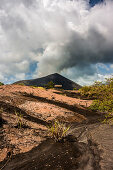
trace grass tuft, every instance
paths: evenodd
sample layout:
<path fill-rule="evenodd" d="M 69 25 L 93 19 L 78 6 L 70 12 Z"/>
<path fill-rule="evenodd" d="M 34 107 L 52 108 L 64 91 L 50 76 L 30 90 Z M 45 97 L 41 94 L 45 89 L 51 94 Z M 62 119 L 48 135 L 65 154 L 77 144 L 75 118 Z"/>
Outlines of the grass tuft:
<path fill-rule="evenodd" d="M 70 126 L 66 127 L 67 126 L 63 123 L 61 123 L 57 120 L 55 120 L 49 127 L 48 125 L 48 130 L 51 137 L 52 138 L 57 142 L 60 141 L 66 136 L 67 132 L 70 128 Z"/>
<path fill-rule="evenodd" d="M 20 113 L 15 111 L 15 114 L 17 118 L 17 124 L 18 128 L 22 128 L 23 124 L 23 115 Z"/>

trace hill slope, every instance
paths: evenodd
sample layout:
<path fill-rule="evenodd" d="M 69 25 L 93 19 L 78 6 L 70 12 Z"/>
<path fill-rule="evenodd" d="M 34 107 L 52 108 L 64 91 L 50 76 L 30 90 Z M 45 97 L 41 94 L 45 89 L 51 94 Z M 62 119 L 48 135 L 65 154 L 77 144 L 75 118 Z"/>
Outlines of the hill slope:
<path fill-rule="evenodd" d="M 65 90 L 73 90 L 74 88 L 79 89 L 82 87 L 78 84 L 64 77 L 57 73 L 56 73 L 40 78 L 28 80 L 24 80 L 13 83 L 16 84 L 23 83 L 28 86 L 39 86 L 44 87 L 45 85 L 46 84 L 51 81 L 56 85 L 62 85 L 62 88 Z"/>

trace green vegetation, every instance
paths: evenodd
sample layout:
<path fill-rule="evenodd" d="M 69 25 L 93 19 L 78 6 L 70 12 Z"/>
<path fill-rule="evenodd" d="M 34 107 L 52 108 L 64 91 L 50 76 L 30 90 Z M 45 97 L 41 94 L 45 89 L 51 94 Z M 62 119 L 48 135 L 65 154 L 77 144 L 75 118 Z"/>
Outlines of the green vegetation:
<path fill-rule="evenodd" d="M 106 123 L 110 125 L 113 125 L 113 113 L 109 113 L 105 115 L 105 119 L 101 122 L 103 123 Z"/>
<path fill-rule="evenodd" d="M 52 123 L 49 127 L 48 125 L 48 130 L 51 137 L 57 142 L 62 140 L 66 135 L 66 134 L 70 127 L 69 126 L 67 127 L 66 128 L 65 124 L 58 122 L 60 121 L 55 120 L 54 123 Z"/>
<path fill-rule="evenodd" d="M 42 87 L 38 87 L 38 89 L 44 90 L 46 88 Z"/>
<path fill-rule="evenodd" d="M 80 89 L 80 91 L 81 95 L 90 98 L 88 99 L 93 98 L 94 100 L 92 104 L 89 108 L 93 110 L 98 110 L 106 113 L 105 119 L 104 122 L 108 123 L 109 121 L 111 125 L 111 121 L 113 124 L 113 78 L 108 78 L 110 79 L 106 79 L 106 81 L 104 83 L 100 82 L 95 82 L 94 85 L 90 86 L 85 86 Z"/>
<path fill-rule="evenodd" d="M 4 83 L 0 82 L 0 86 L 4 85 Z"/>
<path fill-rule="evenodd" d="M 18 83 L 17 85 L 25 86 L 25 84 L 23 83 Z"/>
<path fill-rule="evenodd" d="M 30 87 L 35 88 L 39 88 L 35 85 L 30 85 Z"/>
<path fill-rule="evenodd" d="M 73 90 L 78 90 L 75 88 L 73 88 Z"/>
<path fill-rule="evenodd" d="M 22 128 L 23 124 L 23 115 L 20 113 L 15 111 L 15 114 L 17 118 L 17 124 L 18 128 Z"/>
<path fill-rule="evenodd" d="M 45 88 L 49 89 L 54 88 L 54 83 L 51 81 L 49 82 L 46 84 L 45 83 Z"/>
<path fill-rule="evenodd" d="M 34 86 L 36 85 L 32 86 L 29 86 L 35 89 L 36 88 L 43 90 L 45 90 L 45 88 L 40 86 Z"/>

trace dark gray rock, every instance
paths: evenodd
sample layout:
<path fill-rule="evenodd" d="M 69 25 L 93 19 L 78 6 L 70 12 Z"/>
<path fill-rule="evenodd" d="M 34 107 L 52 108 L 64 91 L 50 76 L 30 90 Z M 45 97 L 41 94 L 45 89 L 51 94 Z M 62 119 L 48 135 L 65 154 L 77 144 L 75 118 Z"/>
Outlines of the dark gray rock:
<path fill-rule="evenodd" d="M 95 169 L 100 170 L 98 169 L 105 170 L 113 170 L 113 126 L 112 126 L 105 124 L 97 123 L 93 123 L 95 124 L 86 125 L 82 125 L 78 127 L 72 129 L 74 130 L 70 133 L 72 134 L 77 138 L 79 143 L 83 143 L 87 145 L 91 150 L 90 155 L 89 152 L 86 154 L 86 158 L 89 155 L 89 159 L 86 165 L 83 166 L 83 169 L 86 170 L 91 170 Z M 99 168 L 97 168 L 93 165 L 96 163 L 98 167 Z M 93 144 L 95 145 L 91 145 L 90 142 Z M 92 155 L 91 153 L 92 151 Z"/>

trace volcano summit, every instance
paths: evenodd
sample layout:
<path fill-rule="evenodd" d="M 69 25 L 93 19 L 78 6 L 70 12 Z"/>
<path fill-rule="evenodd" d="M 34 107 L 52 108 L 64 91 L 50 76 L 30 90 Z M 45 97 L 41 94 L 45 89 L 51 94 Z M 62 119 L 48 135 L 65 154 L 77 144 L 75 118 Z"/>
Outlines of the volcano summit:
<path fill-rule="evenodd" d="M 78 84 L 72 81 L 57 73 L 53 73 L 55 74 L 51 74 L 47 76 L 40 78 L 28 80 L 24 80 L 15 82 L 14 84 L 18 84 L 23 83 L 27 86 L 38 86 L 43 87 L 51 81 L 56 85 L 62 85 L 62 88 L 65 90 L 73 90 L 74 88 L 79 89 L 82 87 Z"/>

